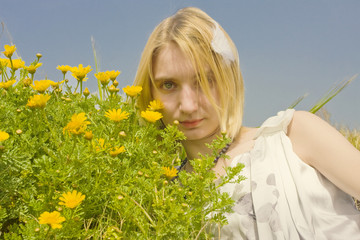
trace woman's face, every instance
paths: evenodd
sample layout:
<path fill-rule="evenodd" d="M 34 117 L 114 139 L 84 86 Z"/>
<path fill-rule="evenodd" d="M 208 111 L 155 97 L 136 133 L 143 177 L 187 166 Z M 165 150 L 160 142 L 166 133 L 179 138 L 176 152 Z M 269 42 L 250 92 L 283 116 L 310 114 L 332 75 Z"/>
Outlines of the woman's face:
<path fill-rule="evenodd" d="M 179 129 L 184 133 L 188 140 L 199 140 L 208 138 L 220 132 L 219 121 L 216 111 L 200 88 L 197 76 L 198 74 L 194 69 L 191 63 L 180 50 L 176 45 L 171 43 L 162 49 L 154 61 L 153 70 L 155 86 L 152 86 L 151 91 L 153 98 L 161 100 L 164 105 L 163 116 L 163 120 L 164 124 L 172 124 L 175 120 L 179 121 Z M 209 70 L 208 77 L 211 92 L 215 100 L 219 99 L 213 81 L 213 76 Z"/>

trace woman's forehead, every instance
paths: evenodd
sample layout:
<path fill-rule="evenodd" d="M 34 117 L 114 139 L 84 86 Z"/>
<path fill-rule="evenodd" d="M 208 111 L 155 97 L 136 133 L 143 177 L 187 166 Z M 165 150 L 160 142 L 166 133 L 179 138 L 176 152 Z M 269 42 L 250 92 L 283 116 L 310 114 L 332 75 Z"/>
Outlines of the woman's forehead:
<path fill-rule="evenodd" d="M 201 63 L 194 65 L 193 61 L 191 61 L 190 57 L 185 54 L 177 45 L 173 43 L 169 43 L 162 48 L 154 57 L 153 62 L 153 69 L 154 78 L 157 79 L 171 78 L 171 75 L 176 74 L 185 75 L 196 78 L 200 76 L 202 71 L 206 75 L 214 75 L 209 65 L 205 63 Z"/>

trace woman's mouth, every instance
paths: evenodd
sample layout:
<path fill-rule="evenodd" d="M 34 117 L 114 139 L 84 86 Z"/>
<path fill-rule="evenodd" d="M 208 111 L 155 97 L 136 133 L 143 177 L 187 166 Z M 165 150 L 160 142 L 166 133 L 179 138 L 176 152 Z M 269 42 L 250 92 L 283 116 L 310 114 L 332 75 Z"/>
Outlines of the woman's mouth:
<path fill-rule="evenodd" d="M 186 128 L 194 128 L 198 126 L 203 120 L 204 119 L 193 119 L 195 120 L 190 120 L 180 121 L 180 124 Z"/>

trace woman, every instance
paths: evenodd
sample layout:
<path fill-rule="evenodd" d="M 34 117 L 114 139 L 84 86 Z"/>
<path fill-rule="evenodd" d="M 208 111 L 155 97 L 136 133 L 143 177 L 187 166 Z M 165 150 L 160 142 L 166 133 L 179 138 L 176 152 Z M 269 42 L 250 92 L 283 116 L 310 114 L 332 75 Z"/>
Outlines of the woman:
<path fill-rule="evenodd" d="M 196 158 L 200 154 L 211 153 L 205 144 L 210 142 L 222 133 L 226 133 L 233 141 L 220 152 L 226 152 L 230 159 L 216 158 L 213 170 L 220 176 L 225 174 L 225 167 L 234 166 L 240 162 L 245 164 L 245 169 L 242 173 L 248 179 L 237 184 L 227 184 L 221 190 L 229 193 L 235 201 L 234 212 L 227 215 L 229 224 L 221 228 L 221 239 L 360 239 L 360 212 L 356 210 L 351 195 L 360 199 L 360 152 L 355 148 L 338 132 L 328 124 L 314 115 L 307 112 L 288 110 L 281 112 L 265 121 L 259 129 L 242 126 L 244 91 L 236 47 L 223 29 L 204 12 L 196 8 L 184 8 L 172 16 L 164 20 L 156 27 L 145 46 L 134 84 L 143 86 L 143 92 L 138 102 L 141 109 L 145 109 L 151 100 L 158 99 L 164 103 L 163 124 L 171 124 L 175 121 L 179 122 L 179 128 L 187 137 L 183 144 L 188 159 Z M 185 161 L 181 170 L 192 171 L 191 162 Z"/>

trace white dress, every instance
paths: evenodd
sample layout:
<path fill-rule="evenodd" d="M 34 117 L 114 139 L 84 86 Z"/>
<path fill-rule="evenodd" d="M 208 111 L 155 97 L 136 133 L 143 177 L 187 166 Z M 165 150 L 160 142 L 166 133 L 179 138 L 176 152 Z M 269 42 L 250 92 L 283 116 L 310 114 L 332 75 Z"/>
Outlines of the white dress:
<path fill-rule="evenodd" d="M 235 201 L 234 212 L 226 215 L 229 223 L 221 228 L 220 239 L 289 239 L 293 240 L 300 239 L 342 239 L 347 240 L 360 239 L 360 212 L 356 208 L 351 197 L 334 185 L 316 170 L 305 163 L 294 153 L 290 139 L 286 136 L 288 124 L 292 121 L 294 110 L 288 110 L 277 113 L 278 115 L 267 119 L 257 131 L 254 148 L 250 151 L 242 154 L 233 159 L 231 166 L 235 166 L 239 163 L 244 163 L 246 168 L 240 173 L 248 178 L 237 184 L 227 184 L 220 188 L 222 192 L 227 192 Z M 219 239 L 219 233 L 215 233 L 215 239 Z"/>

